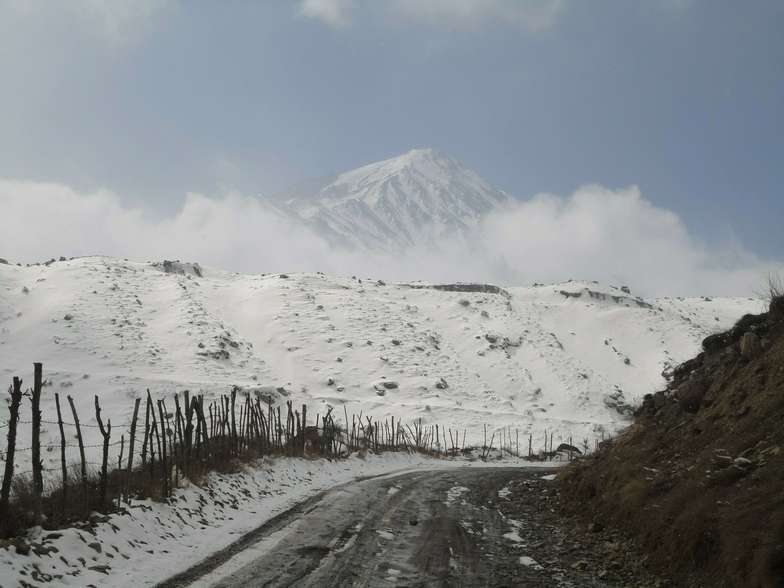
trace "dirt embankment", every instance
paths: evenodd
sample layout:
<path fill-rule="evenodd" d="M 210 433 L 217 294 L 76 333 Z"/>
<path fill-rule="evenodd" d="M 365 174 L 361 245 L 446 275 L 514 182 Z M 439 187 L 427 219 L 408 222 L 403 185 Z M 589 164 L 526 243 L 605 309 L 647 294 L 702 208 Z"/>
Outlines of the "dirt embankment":
<path fill-rule="evenodd" d="M 571 466 L 559 476 L 560 492 L 565 510 L 580 513 L 587 523 L 617 527 L 629 533 L 649 555 L 649 565 L 681 586 L 784 587 L 784 307 L 784 299 L 777 299 L 766 314 L 745 316 L 731 330 L 705 339 L 702 353 L 677 368 L 666 390 L 647 395 L 630 428 L 591 457 Z"/>

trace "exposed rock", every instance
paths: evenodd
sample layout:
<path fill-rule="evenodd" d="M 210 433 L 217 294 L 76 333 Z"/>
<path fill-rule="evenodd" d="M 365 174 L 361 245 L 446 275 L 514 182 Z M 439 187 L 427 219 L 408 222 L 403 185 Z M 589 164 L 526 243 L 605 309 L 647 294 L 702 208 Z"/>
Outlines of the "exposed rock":
<path fill-rule="evenodd" d="M 760 351 L 761 347 L 760 339 L 758 335 L 752 331 L 748 331 L 740 338 L 740 351 L 742 356 L 747 359 L 755 356 Z"/>
<path fill-rule="evenodd" d="M 151 265 L 156 268 L 160 269 L 165 273 L 179 275 L 192 275 L 201 278 L 203 274 L 202 270 L 198 263 L 182 262 L 178 260 L 165 260 L 162 262 L 156 262 Z"/>
<path fill-rule="evenodd" d="M 555 453 L 573 453 L 578 455 L 582 455 L 582 451 L 576 447 L 572 445 L 566 443 L 562 443 L 556 448 Z"/>
<path fill-rule="evenodd" d="M 617 388 L 612 392 L 604 395 L 603 402 L 607 407 L 625 416 L 631 416 L 634 412 L 634 408 L 628 403 L 626 401 L 623 391 Z"/>
<path fill-rule="evenodd" d="M 471 293 L 469 292 L 496 294 L 502 295 L 507 298 L 511 298 L 511 294 L 500 287 L 488 284 L 464 284 L 458 283 L 456 284 L 424 285 L 418 284 L 409 284 L 408 287 L 415 289 L 422 289 L 426 288 L 444 291 Z"/>
<path fill-rule="evenodd" d="M 291 394 L 283 387 L 279 387 L 266 385 L 264 386 L 254 387 L 248 388 L 240 386 L 236 386 L 237 390 L 241 392 L 249 392 L 262 401 L 262 402 L 276 404 L 280 402 L 282 398 L 286 398 Z"/>
<path fill-rule="evenodd" d="M 704 380 L 698 377 L 687 380 L 675 392 L 679 404 L 683 410 L 690 413 L 694 413 L 698 412 L 707 391 L 707 386 Z"/>
<path fill-rule="evenodd" d="M 763 325 L 766 319 L 766 315 L 756 315 L 746 314 L 730 330 L 720 333 L 716 333 L 705 338 L 702 343 L 703 349 L 707 352 L 713 352 L 731 345 L 740 339 L 745 333 L 753 328 Z"/>
<path fill-rule="evenodd" d="M 577 517 L 589 520 L 599 518 L 611 529 L 619 529 L 642 545 L 651 568 L 671 577 L 672 585 L 707 586 L 778 586 L 782 575 L 781 522 L 784 518 L 784 506 L 780 500 L 781 474 L 784 469 L 784 434 L 784 317 L 768 315 L 746 315 L 728 331 L 714 334 L 703 341 L 703 352 L 673 369 L 665 390 L 646 395 L 634 423 L 610 442 L 603 442 L 595 453 L 565 469 L 558 477 L 560 501 Z M 607 569 L 615 569 L 608 558 Z"/>
<path fill-rule="evenodd" d="M 398 389 L 399 385 L 396 381 L 388 380 L 381 380 L 373 385 L 374 389 L 378 395 L 383 396 L 385 395 L 387 390 L 391 390 Z"/>
<path fill-rule="evenodd" d="M 108 575 L 108 574 L 111 569 L 111 567 L 107 565 L 96 565 L 88 567 L 89 570 L 101 573 Z"/>

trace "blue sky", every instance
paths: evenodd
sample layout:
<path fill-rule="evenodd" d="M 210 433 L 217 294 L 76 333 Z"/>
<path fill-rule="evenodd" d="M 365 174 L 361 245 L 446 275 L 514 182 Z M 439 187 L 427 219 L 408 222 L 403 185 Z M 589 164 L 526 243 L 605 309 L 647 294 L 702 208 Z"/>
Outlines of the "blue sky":
<path fill-rule="evenodd" d="M 4 79 L 0 102 L 0 178 L 54 182 L 85 191 L 107 189 L 153 216 L 170 214 L 181 206 L 187 191 L 215 194 L 231 188 L 247 194 L 274 193 L 299 180 L 333 173 L 423 146 L 433 146 L 460 159 L 497 186 L 525 200 L 542 191 L 565 195 L 589 182 L 615 189 L 637 184 L 647 200 L 678 215 L 701 243 L 737 241 L 762 258 L 780 259 L 784 243 L 784 34 L 784 3 L 776 1 L 652 0 L 646 2 L 555 0 L 338 0 L 205 2 L 76 0 L 68 3 L 0 0 L 0 66 Z"/>

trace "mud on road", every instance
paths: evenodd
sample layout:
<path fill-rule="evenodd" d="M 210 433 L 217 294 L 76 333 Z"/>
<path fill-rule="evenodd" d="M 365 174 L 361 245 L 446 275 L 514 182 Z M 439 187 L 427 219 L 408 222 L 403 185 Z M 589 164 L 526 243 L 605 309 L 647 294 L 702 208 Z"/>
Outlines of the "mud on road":
<path fill-rule="evenodd" d="M 638 557 L 628 551 L 620 540 L 603 532 L 584 532 L 554 512 L 554 492 L 546 470 L 517 468 L 471 468 L 408 473 L 392 477 L 378 477 L 348 484 L 316 496 L 277 517 L 230 548 L 162 585 L 167 586 L 207 585 L 217 587 L 296 586 L 300 587 L 363 586 L 537 586 L 560 587 L 655 586 L 667 585 L 647 577 L 640 568 Z"/>

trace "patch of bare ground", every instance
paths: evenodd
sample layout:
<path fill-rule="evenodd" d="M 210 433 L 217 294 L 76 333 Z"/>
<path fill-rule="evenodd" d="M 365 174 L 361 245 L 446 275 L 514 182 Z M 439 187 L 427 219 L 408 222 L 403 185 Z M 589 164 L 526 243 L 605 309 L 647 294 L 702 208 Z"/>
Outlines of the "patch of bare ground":
<path fill-rule="evenodd" d="M 558 478 L 562 508 L 589 523 L 622 531 L 647 551 L 652 568 L 666 573 L 678 586 L 784 587 L 784 302 L 781 296 L 773 296 L 768 314 L 744 316 L 731 330 L 708 337 L 703 343 L 704 351 L 677 368 L 667 389 L 646 396 L 633 425 L 617 438 L 604 444 L 597 453 L 568 467 Z"/>

